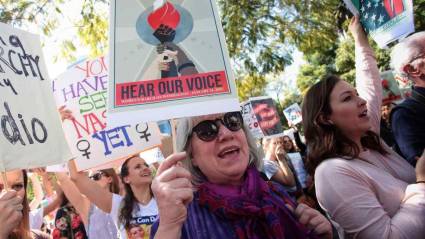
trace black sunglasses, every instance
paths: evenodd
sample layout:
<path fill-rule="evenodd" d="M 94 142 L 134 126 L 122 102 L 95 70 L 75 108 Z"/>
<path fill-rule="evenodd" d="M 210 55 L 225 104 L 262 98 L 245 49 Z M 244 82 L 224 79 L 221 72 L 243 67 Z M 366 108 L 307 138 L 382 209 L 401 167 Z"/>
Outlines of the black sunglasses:
<path fill-rule="evenodd" d="M 97 181 L 101 179 L 102 177 L 102 176 L 106 175 L 102 172 L 98 172 L 90 176 L 91 179 L 95 181 Z"/>
<path fill-rule="evenodd" d="M 213 141 L 217 137 L 219 130 L 219 126 L 216 121 L 220 121 L 227 129 L 234 132 L 241 129 L 243 125 L 243 119 L 241 114 L 238 110 L 237 112 L 228 112 L 222 116 L 224 117 L 213 120 L 206 120 L 199 123 L 194 127 L 193 126 L 192 132 L 196 133 L 197 137 L 203 141 L 208 142 Z"/>

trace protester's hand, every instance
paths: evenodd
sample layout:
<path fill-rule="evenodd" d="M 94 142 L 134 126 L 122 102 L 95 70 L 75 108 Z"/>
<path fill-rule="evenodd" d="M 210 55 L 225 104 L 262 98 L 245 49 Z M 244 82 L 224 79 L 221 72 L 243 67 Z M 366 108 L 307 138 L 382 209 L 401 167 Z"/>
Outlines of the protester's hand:
<path fill-rule="evenodd" d="M 356 43 L 362 46 L 367 46 L 369 45 L 367 37 L 365 32 L 360 22 L 359 16 L 357 15 L 351 19 L 349 26 L 349 30 L 353 36 Z"/>
<path fill-rule="evenodd" d="M 69 120 L 73 120 L 74 118 L 74 117 L 71 110 L 67 109 L 66 108 L 65 104 L 64 106 L 61 106 L 58 110 L 60 114 L 62 122 L 63 121 L 68 119 Z"/>
<path fill-rule="evenodd" d="M 74 159 L 72 159 L 68 162 L 68 166 L 69 174 L 72 180 L 76 180 L 80 175 L 81 174 L 85 174 L 83 173 L 78 172 L 76 164 Z"/>
<path fill-rule="evenodd" d="M 181 166 L 181 161 L 187 157 L 185 151 L 180 153 L 172 154 L 159 166 L 156 176 L 153 181 L 151 187 L 158 205 L 160 221 L 159 228 L 158 230 L 165 231 L 180 230 L 187 217 L 187 205 L 193 200 L 193 187 L 191 181 L 191 176 L 190 172 Z"/>
<path fill-rule="evenodd" d="M 276 158 L 282 161 L 286 162 L 285 160 L 286 152 L 283 147 L 282 145 L 277 145 L 275 148 L 275 152 Z"/>
<path fill-rule="evenodd" d="M 425 149 L 421 157 L 416 157 L 417 162 L 416 165 L 415 172 L 416 170 L 416 180 L 419 181 L 425 181 Z"/>
<path fill-rule="evenodd" d="M 17 195 L 16 191 L 13 190 L 9 191 L 4 191 L 0 193 L 0 232 L 0 238 L 8 238 L 8 236 L 20 223 L 22 219 L 22 212 L 23 208 L 22 201 L 23 199 L 18 196 Z"/>
<path fill-rule="evenodd" d="M 323 239 L 332 239 L 333 236 L 331 222 L 330 224 L 329 220 L 318 211 L 306 205 L 301 203 L 294 209 L 287 204 L 286 206 L 293 212 L 298 219 L 299 222 L 315 232 L 316 235 Z"/>

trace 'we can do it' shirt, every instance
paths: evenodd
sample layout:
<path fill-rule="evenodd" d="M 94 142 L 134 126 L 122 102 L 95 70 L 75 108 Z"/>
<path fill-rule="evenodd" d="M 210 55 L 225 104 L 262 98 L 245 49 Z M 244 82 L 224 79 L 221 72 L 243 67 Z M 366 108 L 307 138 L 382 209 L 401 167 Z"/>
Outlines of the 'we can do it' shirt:
<path fill-rule="evenodd" d="M 147 205 L 143 205 L 139 203 L 134 203 L 132 217 L 130 221 L 130 227 L 127 231 L 123 225 L 119 224 L 119 215 L 122 205 L 124 197 L 114 194 L 113 196 L 111 213 L 112 217 L 120 232 L 120 239 L 149 239 L 152 224 L 158 220 L 158 209 L 157 204 L 155 199 L 153 197 Z"/>

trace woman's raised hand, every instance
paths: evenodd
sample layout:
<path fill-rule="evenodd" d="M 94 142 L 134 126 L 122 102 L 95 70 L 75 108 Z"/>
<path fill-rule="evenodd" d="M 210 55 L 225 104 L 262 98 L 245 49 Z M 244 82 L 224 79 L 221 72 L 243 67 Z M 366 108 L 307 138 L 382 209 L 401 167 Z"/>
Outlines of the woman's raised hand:
<path fill-rule="evenodd" d="M 349 27 L 349 30 L 353 36 L 356 43 L 362 46 L 367 46 L 369 45 L 367 37 L 365 32 L 360 22 L 359 16 L 357 15 L 351 19 L 348 29 Z"/>
<path fill-rule="evenodd" d="M 160 220 L 158 232 L 165 233 L 172 232 L 180 234 L 181 232 L 181 228 L 187 217 L 187 205 L 193 200 L 193 187 L 191 181 L 191 175 L 189 171 L 182 166 L 181 161 L 187 157 L 185 151 L 180 153 L 172 154 L 159 166 L 156 176 L 152 183 L 152 190 L 158 205 Z"/>

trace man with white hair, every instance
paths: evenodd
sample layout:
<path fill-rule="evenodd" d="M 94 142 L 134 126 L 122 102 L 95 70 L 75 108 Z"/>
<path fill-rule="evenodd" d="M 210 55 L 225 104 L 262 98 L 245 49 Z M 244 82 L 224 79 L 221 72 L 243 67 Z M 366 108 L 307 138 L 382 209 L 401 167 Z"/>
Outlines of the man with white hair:
<path fill-rule="evenodd" d="M 393 48 L 391 55 L 391 64 L 397 73 L 407 77 L 413 84 L 412 96 L 393 109 L 391 116 L 391 124 L 395 139 L 402 154 L 412 165 L 416 165 L 416 157 L 419 157 L 425 149 L 425 32 L 420 32 L 410 36 L 402 41 Z"/>

